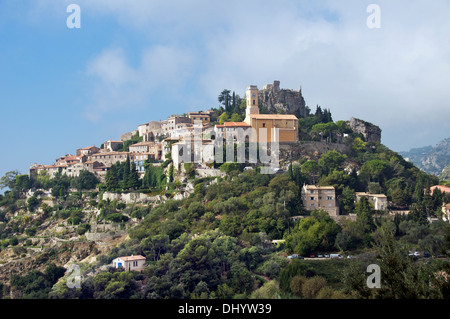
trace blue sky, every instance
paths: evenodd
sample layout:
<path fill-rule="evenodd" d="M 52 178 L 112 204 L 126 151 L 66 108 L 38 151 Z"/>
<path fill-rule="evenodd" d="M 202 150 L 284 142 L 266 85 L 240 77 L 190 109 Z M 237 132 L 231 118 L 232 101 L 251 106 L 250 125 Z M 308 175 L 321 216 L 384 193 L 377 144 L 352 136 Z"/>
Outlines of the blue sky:
<path fill-rule="evenodd" d="M 26 174 L 32 163 L 51 164 L 60 156 L 74 153 L 77 148 L 100 144 L 109 139 L 118 139 L 122 133 L 136 129 L 137 125 L 153 120 L 162 120 L 172 114 L 218 107 L 217 96 L 226 87 L 243 96 L 248 84 L 263 86 L 276 80 L 281 81 L 281 87 L 296 89 L 301 85 L 307 105 L 314 109 L 317 104 L 331 109 L 334 120 L 358 117 L 380 126 L 383 132 L 382 142 L 397 152 L 435 143 L 450 136 L 449 78 L 450 70 L 450 22 L 447 16 L 450 9 L 449 1 L 368 1 L 360 0 L 338 1 L 289 1 L 222 1 L 66 0 L 0 0 L 0 131 L 1 145 L 0 176 L 13 169 Z M 73 2 L 81 7 L 81 29 L 68 29 L 66 7 Z M 378 4 L 381 9 L 381 29 L 367 28 L 367 5 Z"/>

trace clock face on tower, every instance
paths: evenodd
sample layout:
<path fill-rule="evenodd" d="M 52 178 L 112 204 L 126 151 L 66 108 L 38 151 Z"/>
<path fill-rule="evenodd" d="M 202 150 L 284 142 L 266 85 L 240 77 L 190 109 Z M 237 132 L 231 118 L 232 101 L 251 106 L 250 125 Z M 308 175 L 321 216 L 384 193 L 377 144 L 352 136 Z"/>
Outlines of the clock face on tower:
<path fill-rule="evenodd" d="M 252 97 L 255 98 L 256 96 L 255 92 L 254 94 L 253 92 Z"/>

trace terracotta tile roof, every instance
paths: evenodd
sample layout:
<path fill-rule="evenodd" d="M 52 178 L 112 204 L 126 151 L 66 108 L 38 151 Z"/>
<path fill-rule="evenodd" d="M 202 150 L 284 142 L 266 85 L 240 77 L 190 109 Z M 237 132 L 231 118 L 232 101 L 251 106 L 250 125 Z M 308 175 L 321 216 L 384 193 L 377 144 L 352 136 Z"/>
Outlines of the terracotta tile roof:
<path fill-rule="evenodd" d="M 237 127 L 250 127 L 252 126 L 244 122 L 224 122 L 224 124 L 222 125 L 216 125 L 216 127 L 220 128 Z"/>
<path fill-rule="evenodd" d="M 100 156 L 117 155 L 127 155 L 130 153 L 128 152 L 103 152 L 101 153 L 97 153 L 90 155 L 92 157 L 90 158 Z"/>
<path fill-rule="evenodd" d="M 132 256 L 134 255 L 130 256 L 126 256 L 120 257 L 119 258 L 125 261 L 130 261 L 141 260 L 145 260 L 146 258 L 141 255 Z"/>
<path fill-rule="evenodd" d="M 332 186 L 321 186 L 309 185 L 305 185 L 303 186 L 307 189 L 334 189 L 332 190 L 336 189 Z"/>
<path fill-rule="evenodd" d="M 140 143 L 133 144 L 128 147 L 144 146 L 147 146 L 155 144 L 154 142 L 138 142 Z"/>
<path fill-rule="evenodd" d="M 261 119 L 279 119 L 294 120 L 298 120 L 298 119 L 295 115 L 289 114 L 250 114 L 249 116 L 250 118 Z"/>
<path fill-rule="evenodd" d="M 434 190 L 435 189 L 440 189 L 441 192 L 449 193 L 450 195 L 450 187 L 441 185 L 438 185 L 430 187 L 430 190 L 432 194 Z"/>
<path fill-rule="evenodd" d="M 387 196 L 383 194 L 372 194 L 364 192 L 356 192 L 355 195 L 358 196 L 366 196 L 375 197 L 386 198 Z"/>
<path fill-rule="evenodd" d="M 95 146 L 88 146 L 90 147 L 86 147 L 79 149 L 82 150 L 87 150 L 95 148 L 99 148 Z"/>

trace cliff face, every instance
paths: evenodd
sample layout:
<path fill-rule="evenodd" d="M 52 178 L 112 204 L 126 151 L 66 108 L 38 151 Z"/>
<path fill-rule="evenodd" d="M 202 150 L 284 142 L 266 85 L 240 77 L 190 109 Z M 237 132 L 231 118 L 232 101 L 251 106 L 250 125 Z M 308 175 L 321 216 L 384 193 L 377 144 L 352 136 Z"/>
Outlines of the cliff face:
<path fill-rule="evenodd" d="M 450 165 L 446 166 L 442 171 L 442 172 L 439 177 L 440 177 L 441 181 L 442 180 L 450 181 Z"/>
<path fill-rule="evenodd" d="M 305 117 L 307 114 L 305 102 L 300 89 L 297 91 L 289 89 L 280 89 L 280 81 L 274 81 L 274 83 L 266 85 L 258 94 L 259 104 L 262 110 L 266 110 L 270 113 L 274 113 L 293 114 L 300 118 L 301 117 Z"/>
<path fill-rule="evenodd" d="M 419 148 L 415 148 L 410 150 L 406 152 L 399 152 L 404 158 L 410 161 L 415 165 L 426 172 L 438 176 L 443 173 L 446 166 L 450 164 L 450 138 L 446 138 L 434 146 L 428 146 Z"/>
<path fill-rule="evenodd" d="M 347 123 L 354 133 L 358 134 L 362 134 L 367 142 L 371 142 L 380 143 L 381 141 L 381 129 L 377 126 L 371 123 L 358 119 L 352 117 Z"/>

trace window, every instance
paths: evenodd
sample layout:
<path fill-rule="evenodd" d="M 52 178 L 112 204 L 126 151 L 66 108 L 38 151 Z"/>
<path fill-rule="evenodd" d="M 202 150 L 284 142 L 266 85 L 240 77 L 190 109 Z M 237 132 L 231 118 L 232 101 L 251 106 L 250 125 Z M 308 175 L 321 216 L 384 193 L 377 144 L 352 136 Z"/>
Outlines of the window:
<path fill-rule="evenodd" d="M 253 105 L 256 105 L 256 101 L 254 99 L 253 101 Z"/>
<path fill-rule="evenodd" d="M 310 200 L 314 201 L 316 199 L 314 197 L 310 197 Z"/>
<path fill-rule="evenodd" d="M 262 126 L 265 127 L 265 123 L 263 123 Z"/>
<path fill-rule="evenodd" d="M 327 200 L 333 200 L 333 197 L 331 196 L 327 196 Z"/>

